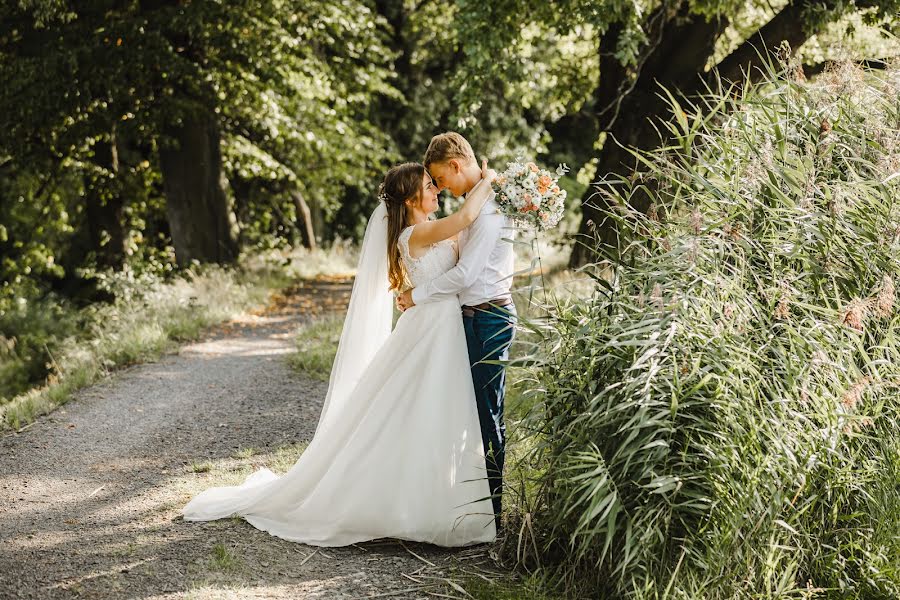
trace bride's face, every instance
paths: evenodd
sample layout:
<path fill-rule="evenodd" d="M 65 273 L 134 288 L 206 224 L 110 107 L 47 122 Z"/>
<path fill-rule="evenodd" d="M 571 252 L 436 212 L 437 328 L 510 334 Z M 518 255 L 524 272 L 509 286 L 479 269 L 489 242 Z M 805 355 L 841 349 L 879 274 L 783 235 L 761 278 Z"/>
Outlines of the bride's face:
<path fill-rule="evenodd" d="M 438 190 L 434 184 L 431 177 L 426 170 L 423 177 L 422 186 L 420 192 L 420 202 L 418 208 L 427 215 L 431 215 L 438 210 Z"/>

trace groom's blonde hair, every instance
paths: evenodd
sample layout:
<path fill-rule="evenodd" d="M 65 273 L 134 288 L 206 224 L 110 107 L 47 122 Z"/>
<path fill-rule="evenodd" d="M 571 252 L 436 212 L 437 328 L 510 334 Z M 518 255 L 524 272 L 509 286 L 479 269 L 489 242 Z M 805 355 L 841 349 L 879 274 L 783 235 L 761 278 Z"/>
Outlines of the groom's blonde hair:
<path fill-rule="evenodd" d="M 431 140 L 425 154 L 423 162 L 426 169 L 429 169 L 432 164 L 446 162 L 452 159 L 462 159 L 469 162 L 477 162 L 472 148 L 468 141 L 461 135 L 455 132 L 446 132 L 434 136 Z"/>

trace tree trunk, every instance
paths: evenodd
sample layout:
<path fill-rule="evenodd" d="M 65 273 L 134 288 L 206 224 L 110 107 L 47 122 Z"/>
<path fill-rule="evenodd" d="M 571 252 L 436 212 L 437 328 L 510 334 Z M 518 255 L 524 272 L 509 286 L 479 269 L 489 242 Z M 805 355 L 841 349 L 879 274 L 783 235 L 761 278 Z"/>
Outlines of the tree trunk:
<path fill-rule="evenodd" d="M 295 207 L 296 217 L 296 224 L 301 236 L 301 242 L 306 249 L 315 250 L 317 246 L 315 234 L 313 226 L 311 210 L 299 190 L 292 190 L 290 194 Z"/>
<path fill-rule="evenodd" d="M 179 146 L 160 148 L 160 163 L 166 200 L 166 210 L 178 264 L 184 266 L 194 260 L 224 264 L 234 262 L 238 253 L 238 246 L 232 224 L 231 208 L 221 183 L 222 170 L 219 130 L 214 120 L 208 116 L 189 115 L 185 117 L 182 123 L 172 134 Z"/>
<path fill-rule="evenodd" d="M 104 198 L 93 195 L 88 196 L 87 200 L 86 213 L 90 246 L 95 253 L 97 266 L 101 268 L 107 268 L 120 269 L 124 263 L 125 253 L 125 232 L 122 226 L 124 203 L 121 195 L 115 194 Z"/>
<path fill-rule="evenodd" d="M 118 155 L 114 128 L 111 140 L 105 140 L 95 143 L 91 162 L 103 170 L 87 173 L 84 177 L 83 217 L 70 240 L 61 262 L 65 272 L 65 277 L 59 288 L 65 295 L 82 294 L 86 285 L 77 274 L 77 269 L 87 265 L 92 258 L 96 267 L 119 269 L 123 265 L 125 257 L 125 230 L 123 224 L 124 200 L 123 183 L 119 178 Z"/>
<path fill-rule="evenodd" d="M 803 14 L 813 6 L 812 0 L 796 0 L 786 6 L 773 18 L 718 64 L 716 70 L 723 80 L 735 82 L 741 80 L 746 72 L 751 81 L 758 81 L 765 72 L 762 68 L 766 53 L 778 48 L 782 42 L 787 42 L 791 48 L 796 49 L 806 41 L 811 34 L 803 24 Z M 830 8 L 832 2 L 827 0 L 823 4 Z"/>
<path fill-rule="evenodd" d="M 239 246 L 245 246 L 251 241 L 247 239 L 248 225 L 251 219 L 251 199 L 253 187 L 251 181 L 238 177 L 235 173 L 228 181 L 232 191 L 234 200 L 232 210 L 237 223 L 237 237 Z"/>
<path fill-rule="evenodd" d="M 727 24 L 723 21 L 707 21 L 705 17 L 688 14 L 688 6 L 685 2 L 673 13 L 663 5 L 647 19 L 652 24 L 659 24 L 649 28 L 649 38 L 655 42 L 640 66 L 639 72 L 628 81 L 626 73 L 618 69 L 619 85 L 615 88 L 608 82 L 606 90 L 597 94 L 598 120 L 605 125 L 607 136 L 598 158 L 597 173 L 599 179 L 613 174 L 630 173 L 636 168 L 635 158 L 622 146 L 650 150 L 662 142 L 653 118 L 663 116 L 666 106 L 661 86 L 675 93 L 696 90 L 702 81 L 703 67 L 712 51 L 716 40 Z M 614 208 L 590 185 L 582 197 L 582 220 L 570 260 L 570 266 L 577 267 L 593 259 L 591 249 L 596 243 L 614 250 L 618 241 L 618 231 L 606 212 Z M 645 211 L 650 203 L 650 197 L 636 197 L 634 209 Z"/>
<path fill-rule="evenodd" d="M 547 154 L 540 159 L 556 162 L 564 162 L 576 169 L 589 162 L 596 152 L 595 147 L 601 131 L 607 129 L 614 120 L 617 113 L 616 99 L 623 97 L 631 73 L 614 55 L 617 46 L 624 28 L 620 23 L 613 23 L 599 41 L 598 49 L 599 59 L 599 82 L 592 95 L 578 111 L 564 116 L 555 122 L 545 124 L 551 139 Z"/>
<path fill-rule="evenodd" d="M 91 247 L 95 251 L 97 265 L 102 268 L 120 269 L 124 263 L 125 255 L 124 200 L 122 190 L 122 182 L 118 180 L 119 173 L 118 142 L 114 126 L 111 141 L 98 143 L 95 147 L 95 161 L 115 174 L 115 180 L 111 181 L 110 185 L 99 187 L 95 185 L 88 188 L 86 211 L 89 238 Z"/>
<path fill-rule="evenodd" d="M 324 238 L 325 232 L 325 216 L 322 203 L 313 196 L 308 203 L 310 210 L 312 227 L 314 234 L 314 239 L 320 244 Z"/>

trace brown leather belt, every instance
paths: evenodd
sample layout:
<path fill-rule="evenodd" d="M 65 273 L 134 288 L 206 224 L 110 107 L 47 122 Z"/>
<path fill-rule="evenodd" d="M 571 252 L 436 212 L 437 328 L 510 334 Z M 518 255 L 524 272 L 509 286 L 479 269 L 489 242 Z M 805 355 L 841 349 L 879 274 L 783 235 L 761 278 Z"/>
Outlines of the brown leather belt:
<path fill-rule="evenodd" d="M 502 307 L 510 305 L 513 303 L 511 298 L 497 298 L 499 299 L 494 299 L 487 302 L 475 305 L 464 305 L 461 307 L 463 315 L 467 317 L 473 317 L 476 311 L 487 311 L 494 307 Z"/>

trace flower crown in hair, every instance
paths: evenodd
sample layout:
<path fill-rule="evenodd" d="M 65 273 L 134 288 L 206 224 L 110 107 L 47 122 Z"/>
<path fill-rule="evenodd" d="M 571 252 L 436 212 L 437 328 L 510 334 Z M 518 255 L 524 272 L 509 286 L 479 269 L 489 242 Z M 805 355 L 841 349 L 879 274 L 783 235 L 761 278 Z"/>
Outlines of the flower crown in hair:
<path fill-rule="evenodd" d="M 388 196 L 385 192 L 381 192 L 378 196 L 378 200 L 387 204 L 388 202 Z"/>

